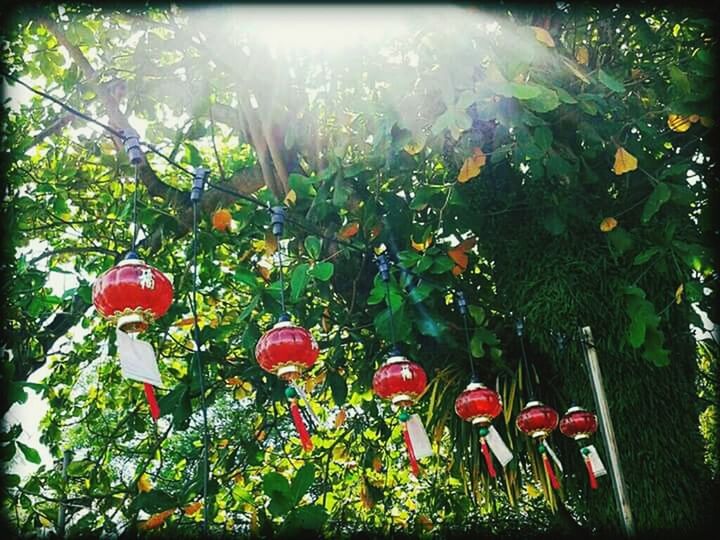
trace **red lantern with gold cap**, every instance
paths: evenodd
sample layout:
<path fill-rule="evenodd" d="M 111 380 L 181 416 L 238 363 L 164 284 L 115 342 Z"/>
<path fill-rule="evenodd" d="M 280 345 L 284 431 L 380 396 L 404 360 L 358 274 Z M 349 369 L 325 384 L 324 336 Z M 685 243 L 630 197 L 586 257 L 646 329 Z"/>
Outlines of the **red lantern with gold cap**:
<path fill-rule="evenodd" d="M 502 412 L 503 408 L 500 396 L 493 390 L 478 382 L 471 382 L 457 398 L 455 404 L 456 414 L 464 420 L 480 426 L 480 437 L 481 449 L 491 478 L 496 478 L 496 473 L 486 438 L 489 433 L 489 427 L 494 418 Z"/>
<path fill-rule="evenodd" d="M 554 471 L 548 455 L 548 447 L 545 441 L 551 432 L 555 430 L 558 424 L 559 418 L 557 411 L 539 401 L 529 401 L 517 416 L 516 421 L 517 428 L 529 436 L 538 441 L 538 450 L 541 454 L 545 470 L 553 489 L 559 489 L 560 485 Z"/>
<path fill-rule="evenodd" d="M 115 323 L 119 329 L 125 332 L 142 332 L 153 322 L 167 312 L 173 300 L 173 287 L 169 280 L 163 273 L 139 259 L 135 252 L 130 252 L 124 260 L 97 278 L 93 285 L 92 292 L 93 303 L 100 314 Z"/>
<path fill-rule="evenodd" d="M 375 372 L 372 383 L 374 393 L 379 397 L 390 402 L 402 409 L 398 417 L 403 424 L 403 436 L 407 449 L 412 472 L 416 477 L 420 475 L 420 470 L 411 434 L 408 428 L 408 422 L 411 418 L 410 413 L 404 409 L 415 404 L 427 387 L 427 377 L 423 368 L 418 364 L 401 355 L 395 349 L 382 366 Z"/>
<path fill-rule="evenodd" d="M 287 314 L 283 314 L 275 325 L 261 337 L 256 346 L 255 353 L 257 361 L 262 369 L 277 376 L 290 384 L 285 392 L 290 402 L 290 411 L 304 450 L 310 450 L 313 446 L 309 433 L 302 419 L 301 413 L 296 398 L 303 390 L 293 382 L 305 371 L 313 366 L 319 354 L 319 346 L 309 331 L 291 323 Z M 308 408 L 310 407 L 304 392 L 301 397 L 305 400 Z"/>
<path fill-rule="evenodd" d="M 93 285 L 92 292 L 93 303 L 98 312 L 117 326 L 122 332 L 135 334 L 145 331 L 148 326 L 167 312 L 173 300 L 173 287 L 170 281 L 163 273 L 142 261 L 135 252 L 131 250 L 124 260 L 97 278 Z M 160 411 L 152 385 L 145 381 L 144 389 L 153 420 L 157 421 L 160 415 Z"/>
<path fill-rule="evenodd" d="M 593 470 L 592 459 L 593 452 L 596 452 L 593 446 L 589 444 L 589 439 L 597 430 L 598 424 L 596 415 L 589 411 L 577 406 L 573 406 L 567 410 L 565 414 L 560 421 L 559 428 L 562 434 L 577 441 L 581 446 L 581 451 L 588 475 L 591 488 L 596 490 L 598 486 L 596 477 L 598 471 Z"/>

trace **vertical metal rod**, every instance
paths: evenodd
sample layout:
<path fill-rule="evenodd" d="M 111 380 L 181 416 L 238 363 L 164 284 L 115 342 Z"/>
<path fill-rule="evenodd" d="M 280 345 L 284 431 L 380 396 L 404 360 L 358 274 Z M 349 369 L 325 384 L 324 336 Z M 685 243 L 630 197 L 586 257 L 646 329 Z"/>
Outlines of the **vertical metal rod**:
<path fill-rule="evenodd" d="M 617 508 L 622 520 L 625 533 L 628 537 L 634 536 L 635 532 L 631 509 L 626 491 L 620 463 L 618 449 L 602 379 L 598 358 L 590 326 L 582 327 L 582 342 L 584 354 L 591 382 L 595 403 L 597 409 L 602 436 L 609 456 L 610 473 Z"/>
<path fill-rule="evenodd" d="M 63 501 L 60 505 L 58 515 L 58 534 L 62 539 L 65 535 L 66 509 L 65 498 L 66 500 L 66 494 L 65 492 L 66 486 L 64 486 L 62 496 Z M 70 450 L 64 450 L 63 454 L 62 475 L 63 483 L 66 484 L 68 475 L 68 471 L 67 471 L 70 460 L 71 454 Z"/>

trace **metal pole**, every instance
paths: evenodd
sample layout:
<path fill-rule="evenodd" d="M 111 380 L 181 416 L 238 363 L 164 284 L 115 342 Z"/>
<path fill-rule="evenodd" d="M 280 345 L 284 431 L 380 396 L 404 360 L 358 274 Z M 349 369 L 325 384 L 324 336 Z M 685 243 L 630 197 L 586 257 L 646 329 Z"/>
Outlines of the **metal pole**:
<path fill-rule="evenodd" d="M 70 450 L 64 450 L 63 455 L 62 475 L 63 483 L 62 502 L 60 505 L 58 516 L 58 533 L 59 537 L 64 538 L 65 536 L 66 508 L 65 500 L 66 498 L 66 484 L 68 475 L 67 471 L 71 456 Z"/>
<path fill-rule="evenodd" d="M 604 442 L 608 452 L 612 484 L 616 503 L 618 511 L 622 518 L 624 529 L 627 536 L 634 536 L 634 523 L 621 469 L 618 448 L 611 419 L 610 412 L 605 393 L 597 354 L 590 326 L 582 327 L 583 338 L 582 342 L 596 406 L 598 413 L 600 427 Z"/>

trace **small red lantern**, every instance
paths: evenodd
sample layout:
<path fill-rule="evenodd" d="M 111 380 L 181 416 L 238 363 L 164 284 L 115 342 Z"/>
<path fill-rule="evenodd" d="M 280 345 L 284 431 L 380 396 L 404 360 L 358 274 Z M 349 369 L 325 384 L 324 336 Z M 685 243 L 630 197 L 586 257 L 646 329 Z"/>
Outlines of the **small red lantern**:
<path fill-rule="evenodd" d="M 102 316 L 117 324 L 118 329 L 128 333 L 136 333 L 144 331 L 152 322 L 165 314 L 171 305 L 173 297 L 173 287 L 168 278 L 161 272 L 145 263 L 131 252 L 127 258 L 97 278 L 93 285 L 92 293 L 93 303 Z"/>
<path fill-rule="evenodd" d="M 292 418 L 304 449 L 309 451 L 313 446 L 309 433 L 303 421 L 297 401 L 298 394 L 304 399 L 310 413 L 310 405 L 301 387 L 294 382 L 306 369 L 310 369 L 314 364 L 319 354 L 319 346 L 309 331 L 290 322 L 288 315 L 283 314 L 275 325 L 261 337 L 256 346 L 255 353 L 257 361 L 261 368 L 268 372 L 276 375 L 290 385 L 285 392 L 286 396 L 289 400 Z"/>
<path fill-rule="evenodd" d="M 124 260 L 97 278 L 93 285 L 92 292 L 93 303 L 100 314 L 115 324 L 120 331 L 135 334 L 142 332 L 153 322 L 167 312 L 173 300 L 173 285 L 163 273 L 139 259 L 136 253 L 131 251 Z M 157 421 L 160 415 L 160 409 L 156 399 L 153 386 L 149 382 L 144 382 L 144 389 L 153 420 Z"/>
<path fill-rule="evenodd" d="M 424 391 L 427 385 L 427 377 L 422 367 L 404 357 L 397 355 L 389 358 L 375 373 L 372 382 L 373 390 L 378 397 L 389 400 L 395 405 L 405 407 L 413 405 Z"/>
<path fill-rule="evenodd" d="M 547 443 L 543 444 L 550 433 L 557 427 L 559 418 L 558 412 L 538 401 L 532 401 L 527 403 L 516 419 L 516 424 L 517 428 L 538 441 L 538 450 L 541 454 L 545 469 L 553 489 L 559 489 L 559 483 L 553 469 L 547 454 L 549 449 Z"/>
<path fill-rule="evenodd" d="M 419 365 L 402 356 L 398 352 L 393 352 L 383 365 L 375 372 L 372 383 L 374 393 L 382 399 L 389 400 L 392 404 L 402 408 L 411 406 L 418 400 L 425 390 L 427 385 L 427 377 L 423 368 Z M 421 440 L 428 440 L 421 423 L 417 422 L 417 427 L 414 422 L 412 434 L 407 423 L 412 422 L 410 413 L 402 409 L 398 417 L 403 424 L 403 436 L 408 452 L 412 472 L 416 477 L 420 475 L 420 470 L 412 438 L 417 437 L 416 441 Z"/>
<path fill-rule="evenodd" d="M 597 464 L 602 468 L 602 463 L 597 455 L 595 448 L 589 444 L 584 444 L 597 430 L 598 424 L 596 415 L 578 406 L 574 406 L 569 409 L 560 421 L 559 428 L 562 434 L 575 440 L 581 444 L 581 450 L 588 474 L 590 485 L 592 489 L 597 489 L 598 485 L 596 477 L 599 471 L 594 470 L 592 460 L 594 455 L 598 460 Z M 604 473 L 604 466 L 601 471 Z"/>
<path fill-rule="evenodd" d="M 478 382 L 471 382 L 457 398 L 455 404 L 455 410 L 459 417 L 467 421 L 480 425 L 480 437 L 481 449 L 491 478 L 496 478 L 496 473 L 486 438 L 489 433 L 489 426 L 494 418 L 502 412 L 503 408 L 500 396 L 493 390 Z"/>
<path fill-rule="evenodd" d="M 257 361 L 261 368 L 278 376 L 283 380 L 293 380 L 299 377 L 304 370 L 309 369 L 313 366 L 319 354 L 319 346 L 308 330 L 294 325 L 289 321 L 280 321 L 270 330 L 263 335 L 258 342 L 255 351 Z"/>

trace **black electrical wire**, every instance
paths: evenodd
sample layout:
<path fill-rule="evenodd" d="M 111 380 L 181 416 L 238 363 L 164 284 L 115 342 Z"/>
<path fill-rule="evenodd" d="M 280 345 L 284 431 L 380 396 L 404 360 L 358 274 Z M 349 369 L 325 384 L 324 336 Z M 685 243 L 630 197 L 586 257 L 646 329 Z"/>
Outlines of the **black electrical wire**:
<path fill-rule="evenodd" d="M 136 251 L 138 231 L 137 208 L 137 202 L 139 183 L 138 164 L 135 164 L 134 167 L 135 172 L 134 185 L 133 200 L 132 221 L 133 225 L 132 246 L 132 252 Z"/>
<path fill-rule="evenodd" d="M 393 344 L 393 350 L 397 349 L 397 344 L 395 331 L 393 318 L 393 314 L 392 303 L 390 294 L 389 279 L 385 281 L 387 298 L 387 302 L 389 313 L 389 322 L 391 335 L 391 339 Z"/>
<path fill-rule="evenodd" d="M 37 89 L 29 85 L 18 78 L 4 71 L 3 70 L 2 75 L 11 80 L 20 84 L 27 89 L 34 93 L 52 101 L 71 113 L 90 122 L 95 124 L 119 138 L 124 142 L 126 138 L 125 135 L 121 132 L 85 114 L 47 93 Z"/>
<path fill-rule="evenodd" d="M 461 309 L 462 313 L 463 322 L 464 330 L 466 341 L 466 346 L 471 372 L 471 381 L 474 382 L 476 381 L 476 375 L 474 363 L 471 350 L 471 343 L 468 325 L 467 316 L 467 308 L 466 306 Z"/>
<path fill-rule="evenodd" d="M 283 266 L 282 257 L 281 237 L 278 235 L 276 236 L 277 250 L 279 272 L 280 288 L 281 312 L 284 315 L 286 312 L 284 286 Z"/>
<path fill-rule="evenodd" d="M 193 199 L 193 277 L 191 310 L 192 309 L 194 323 L 193 332 L 195 345 L 194 350 L 194 357 L 198 372 L 200 394 L 200 398 L 203 420 L 203 511 L 203 527 L 204 535 L 207 536 L 208 532 L 209 508 L 207 498 L 209 479 L 209 439 L 207 413 L 207 406 L 205 397 L 204 378 L 204 373 L 200 351 L 200 341 L 198 321 L 197 300 L 198 260 L 197 254 L 198 238 L 198 228 L 197 201 Z"/>

